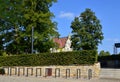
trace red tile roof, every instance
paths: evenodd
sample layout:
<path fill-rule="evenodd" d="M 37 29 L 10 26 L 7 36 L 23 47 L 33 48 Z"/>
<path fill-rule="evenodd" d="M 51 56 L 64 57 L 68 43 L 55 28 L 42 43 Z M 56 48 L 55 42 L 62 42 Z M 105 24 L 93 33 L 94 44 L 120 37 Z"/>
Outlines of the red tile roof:
<path fill-rule="evenodd" d="M 56 42 L 58 45 L 59 43 L 59 48 L 64 48 L 67 40 L 69 38 L 65 37 L 63 38 L 55 38 L 53 39 L 55 43 Z"/>

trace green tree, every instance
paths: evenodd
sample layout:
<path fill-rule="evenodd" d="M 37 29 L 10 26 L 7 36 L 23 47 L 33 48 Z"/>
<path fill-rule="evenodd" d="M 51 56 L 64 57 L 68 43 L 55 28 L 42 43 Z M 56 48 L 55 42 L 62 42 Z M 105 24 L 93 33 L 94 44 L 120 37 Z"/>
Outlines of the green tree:
<path fill-rule="evenodd" d="M 19 30 L 19 27 L 23 24 L 19 21 L 23 21 L 22 17 L 22 13 L 20 11 L 21 9 L 22 11 L 21 6 L 22 1 L 18 0 L 0 0 L 0 41 L 2 42 L 1 47 L 1 49 L 3 49 L 3 45 L 5 45 L 10 43 L 14 41 L 16 41 L 16 36 L 17 36 L 19 32 L 16 30 Z M 10 50 L 13 49 L 12 47 Z"/>
<path fill-rule="evenodd" d="M 43 0 L 45 1 L 39 0 L 0 0 L 1 5 L 0 6 L 0 19 L 5 21 L 4 22 L 2 25 L 1 30 L 2 32 L 3 30 L 3 34 L 1 35 L 5 35 L 1 38 L 5 38 L 5 43 L 9 43 L 8 44 L 6 47 L 7 52 L 14 53 L 23 53 L 27 52 L 30 53 L 31 51 L 31 35 L 32 27 L 34 27 L 34 49 L 38 51 L 39 52 L 45 52 L 49 51 L 49 50 L 54 44 L 52 40 L 52 38 L 58 36 L 57 28 L 56 26 L 56 22 L 53 22 L 52 19 L 54 16 L 52 12 L 50 12 L 49 8 L 52 6 L 53 2 L 56 2 L 56 0 Z M 5 33 L 6 29 L 8 31 Z"/>
<path fill-rule="evenodd" d="M 94 12 L 92 11 L 90 10 L 92 9 L 86 9 L 84 12 L 83 11 L 79 17 L 75 17 L 71 24 L 72 32 L 73 36 L 72 34 L 72 46 L 74 50 L 97 50 L 97 46 L 100 44 L 103 39 L 102 27 L 100 23 L 100 19 L 99 21 L 97 17 L 96 17 Z"/>
<path fill-rule="evenodd" d="M 101 52 L 100 50 L 99 56 L 110 56 L 110 52 L 108 51 L 105 52 L 103 49 Z"/>
<path fill-rule="evenodd" d="M 29 0 L 28 2 L 28 0 L 24 2 L 25 7 L 26 7 L 24 11 L 25 15 L 24 13 L 25 20 L 26 18 L 25 26 L 27 30 L 26 30 L 28 34 L 26 37 L 29 37 L 31 33 L 31 28 L 34 27 L 34 47 L 37 51 L 42 52 L 43 52 L 49 51 L 50 48 L 54 46 L 54 44 L 52 40 L 52 38 L 58 36 L 58 33 L 56 31 L 57 27 L 56 26 L 56 22 L 51 21 L 51 18 L 54 17 L 53 13 L 51 13 L 49 9 L 52 5 L 52 2 L 54 2 L 57 0 L 47 0 L 43 1 L 39 0 Z"/>

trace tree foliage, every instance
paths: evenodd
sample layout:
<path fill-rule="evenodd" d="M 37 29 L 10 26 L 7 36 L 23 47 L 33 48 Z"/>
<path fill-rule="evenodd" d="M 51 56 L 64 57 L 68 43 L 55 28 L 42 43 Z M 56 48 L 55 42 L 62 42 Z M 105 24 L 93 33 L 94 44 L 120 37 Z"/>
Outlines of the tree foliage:
<path fill-rule="evenodd" d="M 72 38 L 72 46 L 74 49 L 75 50 L 97 50 L 97 46 L 100 44 L 103 39 L 102 27 L 100 23 L 100 20 L 96 17 L 94 12 L 92 11 L 90 10 L 92 9 L 86 9 L 84 12 L 83 11 L 79 17 L 75 17 L 71 24 L 72 32 L 73 33 Z"/>
<path fill-rule="evenodd" d="M 101 52 L 100 50 L 99 56 L 110 56 L 110 52 L 108 51 L 105 52 L 103 49 Z"/>
<path fill-rule="evenodd" d="M 34 49 L 38 51 L 39 52 L 45 52 L 49 51 L 49 50 L 54 44 L 51 38 L 58 36 L 57 28 L 56 26 L 56 22 L 53 22 L 52 19 L 54 16 L 52 12 L 51 12 L 49 8 L 52 6 L 53 2 L 56 2 L 56 0 L 43 0 L 45 1 L 39 0 L 0 0 L 1 5 L 0 6 L 0 22 L 4 22 L 0 24 L 2 25 L 1 26 L 0 28 L 1 36 L 0 36 L 2 43 L 3 41 L 7 52 L 14 53 L 26 53 L 24 52 L 30 53 L 31 51 L 31 35 L 32 27 L 34 27 Z"/>
<path fill-rule="evenodd" d="M 2 44 L 1 45 L 1 49 L 4 49 L 6 45 L 14 41 L 15 43 L 17 39 L 16 38 L 16 37 L 19 33 L 20 32 L 16 30 L 20 30 L 17 28 L 21 27 L 22 24 L 20 23 L 23 21 L 22 17 L 22 13 L 19 11 L 23 9 L 21 9 L 21 3 L 23 2 L 16 0 L 0 0 L 0 40 Z M 14 49 L 14 47 L 13 47 L 9 50 Z"/>

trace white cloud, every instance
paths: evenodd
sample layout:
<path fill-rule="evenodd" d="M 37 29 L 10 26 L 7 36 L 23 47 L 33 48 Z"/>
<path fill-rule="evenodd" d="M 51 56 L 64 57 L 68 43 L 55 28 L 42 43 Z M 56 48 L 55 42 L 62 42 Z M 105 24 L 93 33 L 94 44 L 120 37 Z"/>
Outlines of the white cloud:
<path fill-rule="evenodd" d="M 60 12 L 59 17 L 59 18 L 63 18 L 72 19 L 75 17 L 75 14 L 70 12 Z"/>
<path fill-rule="evenodd" d="M 105 40 L 107 41 L 116 42 L 120 42 L 120 40 L 117 38 L 111 39 L 113 38 L 109 38 Z"/>

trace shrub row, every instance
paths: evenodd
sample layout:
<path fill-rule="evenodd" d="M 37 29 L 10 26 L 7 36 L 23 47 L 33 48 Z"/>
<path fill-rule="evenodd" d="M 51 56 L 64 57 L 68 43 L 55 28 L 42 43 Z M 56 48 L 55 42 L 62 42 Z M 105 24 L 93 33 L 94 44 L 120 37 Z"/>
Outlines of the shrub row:
<path fill-rule="evenodd" d="M 4 75 L 5 74 L 5 70 L 2 68 L 0 68 L 0 75 Z"/>
<path fill-rule="evenodd" d="M 94 64 L 97 60 L 97 52 L 95 51 L 78 51 L 80 52 L 76 51 L 78 52 L 68 52 L 52 53 L 43 53 L 39 54 L 25 55 L 8 56 L 4 57 L 6 56 L 1 56 L 0 59 L 0 65 L 3 66 L 39 66 L 54 65 L 79 65 L 88 64 L 86 65 Z"/>
<path fill-rule="evenodd" d="M 112 55 L 108 56 L 100 56 L 98 57 L 98 61 L 102 61 L 113 60 L 120 60 L 120 55 Z"/>

